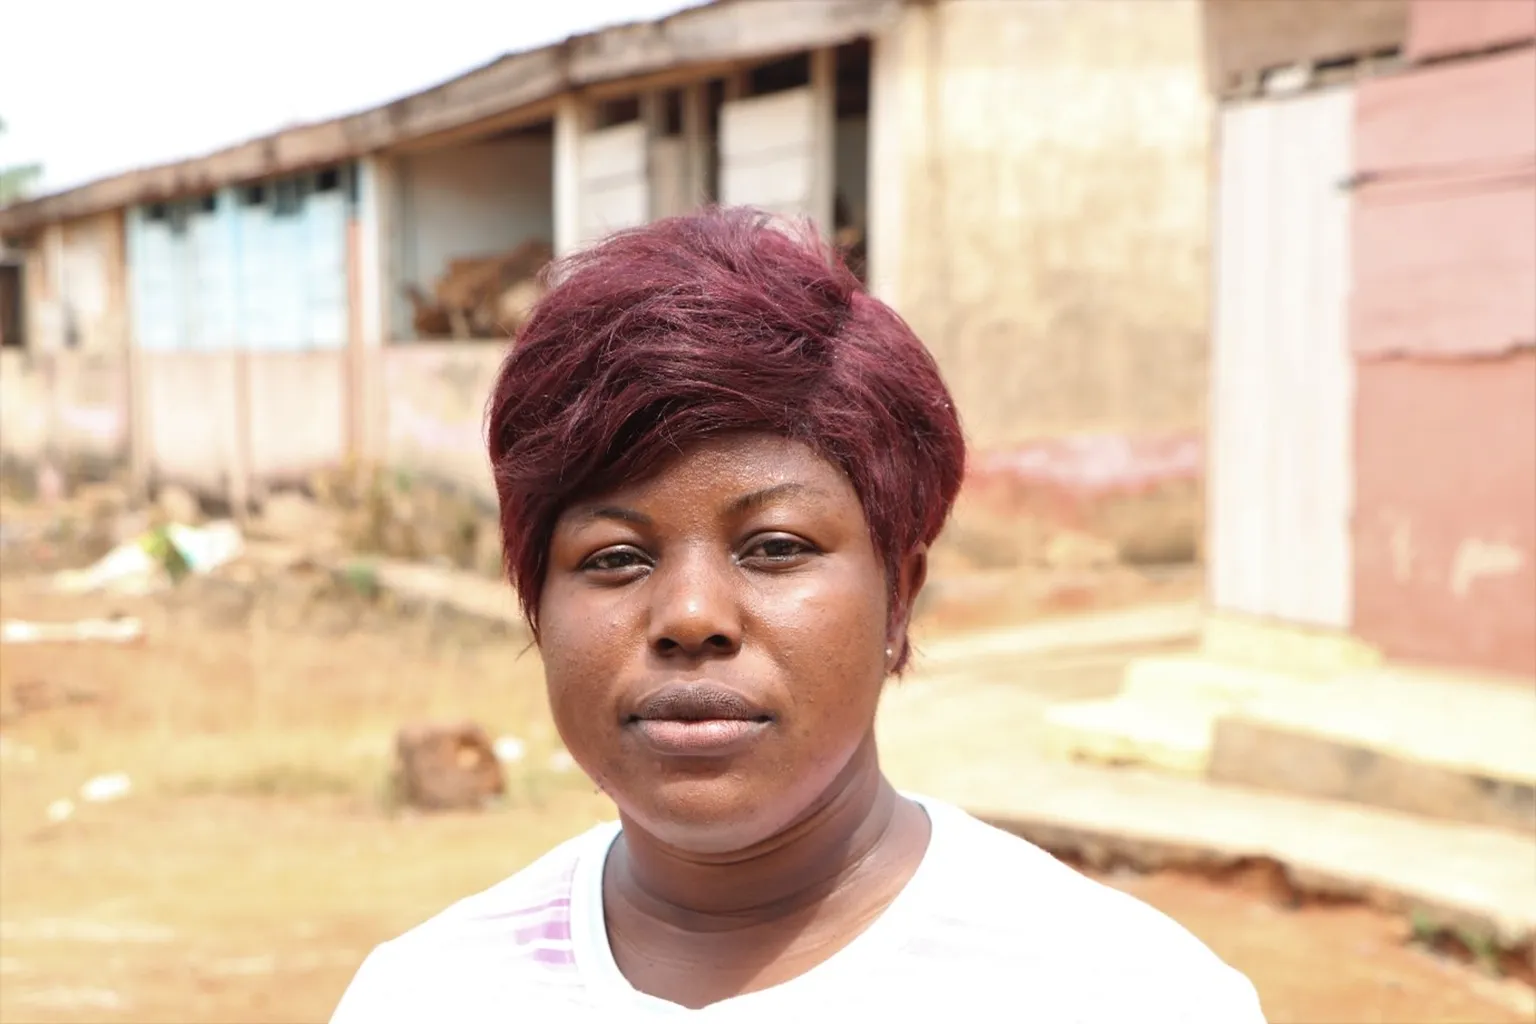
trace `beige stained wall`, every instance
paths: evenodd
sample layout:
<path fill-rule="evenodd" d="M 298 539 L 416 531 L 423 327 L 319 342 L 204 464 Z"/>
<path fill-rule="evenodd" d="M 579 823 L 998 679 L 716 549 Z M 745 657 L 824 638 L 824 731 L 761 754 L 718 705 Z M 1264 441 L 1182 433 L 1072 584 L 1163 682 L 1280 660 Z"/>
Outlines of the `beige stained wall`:
<path fill-rule="evenodd" d="M 121 211 L 114 211 L 47 226 L 35 236 L 27 251 L 26 290 L 30 348 L 40 351 L 57 351 L 71 346 L 85 352 L 118 354 L 126 350 L 129 328 L 125 235 Z"/>
<path fill-rule="evenodd" d="M 972 473 L 949 540 L 982 567 L 1038 561 L 1062 529 L 1092 534 L 1112 544 L 1121 558 L 1162 561 L 1196 557 L 1202 528 L 1201 463 L 1207 377 L 1209 284 L 1208 255 L 1211 108 L 1204 81 L 1200 9 L 1196 0 L 942 0 L 906 7 L 896 28 L 877 42 L 876 127 L 872 136 L 872 249 L 877 279 L 935 354 L 953 391 L 972 446 Z"/>
<path fill-rule="evenodd" d="M 1207 249 L 1210 107 L 1203 90 L 1199 10 L 1194 0 L 950 0 L 906 9 L 900 31 L 903 205 L 898 304 L 937 355 L 955 392 L 974 443 L 982 449 L 1005 447 L 1068 432 L 1155 432 L 1199 427 L 1203 420 L 1208 292 Z"/>
<path fill-rule="evenodd" d="M 379 350 L 384 409 L 382 449 L 386 465 L 460 492 L 491 506 L 496 500 L 483 433 L 486 404 L 507 349 L 502 343 L 480 341 L 472 342 L 434 342 L 393 345 Z"/>
<path fill-rule="evenodd" d="M 46 459 L 70 477 L 97 477 L 119 469 L 127 460 L 129 430 L 128 345 L 129 330 L 124 232 L 121 213 L 112 212 L 49 225 L 34 235 L 25 248 L 24 295 L 28 328 L 26 350 L 8 349 L 0 359 L 0 461 L 11 467 L 28 467 Z"/>

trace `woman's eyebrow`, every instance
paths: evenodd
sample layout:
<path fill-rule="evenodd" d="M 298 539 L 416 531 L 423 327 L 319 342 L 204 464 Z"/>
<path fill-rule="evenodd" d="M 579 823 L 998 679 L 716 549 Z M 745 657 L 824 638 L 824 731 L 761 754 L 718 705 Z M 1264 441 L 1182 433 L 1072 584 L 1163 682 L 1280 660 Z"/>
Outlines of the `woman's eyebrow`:
<path fill-rule="evenodd" d="M 574 518 L 583 523 L 604 519 L 616 520 L 642 526 L 652 526 L 653 522 L 650 517 L 638 511 L 621 506 L 609 505 L 597 505 L 575 510 Z"/>
<path fill-rule="evenodd" d="M 793 495 L 801 495 L 825 498 L 831 497 L 825 491 L 812 485 L 793 481 L 789 481 L 745 494 L 734 499 L 727 508 L 730 514 L 737 515 L 758 509 L 778 498 Z"/>
<path fill-rule="evenodd" d="M 800 495 L 822 498 L 830 497 L 825 490 L 806 483 L 789 481 L 744 494 L 733 499 L 726 508 L 729 515 L 738 515 L 758 509 L 782 497 Z M 648 527 L 654 525 L 651 517 L 637 510 L 617 505 L 593 505 L 572 509 L 572 518 L 579 523 L 587 523 L 596 520 L 613 520 Z"/>

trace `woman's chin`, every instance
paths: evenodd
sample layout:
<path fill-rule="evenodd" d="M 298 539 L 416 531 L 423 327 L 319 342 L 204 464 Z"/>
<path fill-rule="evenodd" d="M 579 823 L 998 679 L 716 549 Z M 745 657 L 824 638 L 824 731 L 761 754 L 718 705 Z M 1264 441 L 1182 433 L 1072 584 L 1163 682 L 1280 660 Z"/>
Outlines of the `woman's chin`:
<path fill-rule="evenodd" d="M 698 853 L 723 853 L 744 849 L 768 839 L 795 818 L 792 810 L 781 815 L 773 813 L 776 801 L 762 786 L 738 774 L 724 773 L 713 775 L 694 775 L 658 780 L 632 793 L 610 791 L 627 828 L 636 826 L 657 841 L 676 848 Z M 779 799 L 791 803 L 786 793 Z"/>

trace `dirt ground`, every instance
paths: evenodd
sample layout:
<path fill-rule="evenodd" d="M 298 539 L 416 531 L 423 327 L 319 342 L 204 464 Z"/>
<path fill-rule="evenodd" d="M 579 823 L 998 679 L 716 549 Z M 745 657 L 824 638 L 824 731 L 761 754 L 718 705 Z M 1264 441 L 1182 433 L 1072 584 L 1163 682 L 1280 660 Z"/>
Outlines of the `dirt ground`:
<path fill-rule="evenodd" d="M 538 662 L 523 640 L 431 616 L 403 617 L 342 588 L 309 587 L 309 602 L 273 590 L 253 605 L 239 593 L 195 583 L 172 600 L 44 596 L 9 578 L 0 588 L 2 617 L 54 621 L 124 612 L 143 618 L 149 639 L 138 647 L 6 646 L 0 665 L 0 1022 L 324 1021 L 366 951 L 453 901 L 511 873 L 559 840 L 609 815 L 610 807 L 581 775 L 567 768 L 544 706 Z M 1410 947 L 1403 922 L 1357 907 L 1280 908 L 1258 893 L 1188 877 L 1117 875 L 1108 880 L 1163 908 L 1256 981 L 1272 1022 L 1516 1022 L 1532 1020 L 1531 991 Z M 508 800 L 483 814 L 411 815 L 390 806 L 386 785 L 393 732 L 405 720 L 466 717 L 525 742 L 526 756 L 510 768 Z M 114 771 L 128 774 L 132 792 L 112 802 L 90 803 L 77 796 L 84 781 Z M 48 807 L 60 798 L 74 798 L 73 815 L 51 822 Z"/>

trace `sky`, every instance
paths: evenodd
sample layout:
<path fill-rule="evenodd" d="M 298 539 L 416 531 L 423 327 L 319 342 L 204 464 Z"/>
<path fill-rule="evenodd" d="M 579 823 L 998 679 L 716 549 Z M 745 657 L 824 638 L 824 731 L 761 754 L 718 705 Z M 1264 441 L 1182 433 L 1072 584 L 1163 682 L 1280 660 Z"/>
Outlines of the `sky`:
<path fill-rule="evenodd" d="M 0 166 L 37 162 L 44 166 L 40 192 L 53 192 L 135 168 L 195 156 L 294 124 L 339 116 L 419 91 L 510 52 L 531 49 L 606 25 L 652 19 L 695 4 L 700 0 L 433 0 L 396 7 L 363 0 L 265 0 L 250 5 L 168 0 L 0 0 L 0 122 Z"/>

